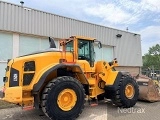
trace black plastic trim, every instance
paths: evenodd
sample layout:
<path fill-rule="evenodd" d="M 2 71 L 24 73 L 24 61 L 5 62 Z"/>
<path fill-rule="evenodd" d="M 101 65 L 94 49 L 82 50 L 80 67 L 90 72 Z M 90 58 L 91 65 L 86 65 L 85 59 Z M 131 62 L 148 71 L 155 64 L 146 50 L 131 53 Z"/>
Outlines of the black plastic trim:
<path fill-rule="evenodd" d="M 35 71 L 35 61 L 27 61 L 29 62 L 25 62 L 24 65 L 24 71 Z"/>
<path fill-rule="evenodd" d="M 9 87 L 19 86 L 19 71 L 13 68 L 11 68 L 10 76 Z"/>
<path fill-rule="evenodd" d="M 24 87 L 25 85 L 29 85 L 31 82 L 34 76 L 34 73 L 24 73 L 23 76 L 23 83 Z"/>
<path fill-rule="evenodd" d="M 137 81 L 138 85 L 141 86 L 148 86 L 148 82 L 141 81 Z"/>
<path fill-rule="evenodd" d="M 56 65 L 51 68 L 44 73 L 39 80 L 33 87 L 33 94 L 37 94 L 38 93 L 40 89 L 43 85 L 48 75 L 53 71 L 58 69 L 59 68 L 65 67 L 68 66 L 74 66 L 79 67 L 83 75 L 83 72 L 79 65 L 75 64 L 66 64 L 62 63 L 57 65 Z M 85 76 L 84 74 L 84 78 L 85 78 L 87 83 L 89 84 Z"/>

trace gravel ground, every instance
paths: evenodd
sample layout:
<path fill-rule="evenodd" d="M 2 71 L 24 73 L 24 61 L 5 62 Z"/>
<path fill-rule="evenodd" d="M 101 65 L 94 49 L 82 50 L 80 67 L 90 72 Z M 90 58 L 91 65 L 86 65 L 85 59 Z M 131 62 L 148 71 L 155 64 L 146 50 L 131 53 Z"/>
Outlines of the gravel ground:
<path fill-rule="evenodd" d="M 89 106 L 88 103 L 86 103 L 85 108 L 82 113 L 77 119 L 78 120 L 160 120 L 160 116 L 159 112 L 160 106 L 160 102 L 151 103 L 142 101 L 138 101 L 136 105 L 133 108 L 125 109 L 118 108 L 108 101 L 102 101 L 104 102 L 100 102 L 98 106 Z M 37 110 L 35 109 L 26 111 L 22 110 L 22 108 L 21 107 L 11 103 L 1 100 L 1 96 L 3 96 L 3 94 L 0 90 L 0 120 L 23 120 L 48 120 L 50 119 L 46 117 L 41 110 Z"/>
<path fill-rule="evenodd" d="M 19 107 L 15 104 L 14 104 L 1 100 L 0 101 L 0 110 L 3 109 L 8 108 Z"/>

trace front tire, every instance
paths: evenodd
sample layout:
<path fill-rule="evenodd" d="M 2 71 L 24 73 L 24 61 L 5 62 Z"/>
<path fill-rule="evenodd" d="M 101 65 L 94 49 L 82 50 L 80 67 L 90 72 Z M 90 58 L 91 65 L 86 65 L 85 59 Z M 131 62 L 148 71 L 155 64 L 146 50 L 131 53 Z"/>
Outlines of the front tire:
<path fill-rule="evenodd" d="M 127 75 L 122 75 L 121 80 L 120 79 L 119 84 L 117 90 L 113 93 L 115 93 L 112 98 L 112 101 L 116 106 L 121 107 L 127 108 L 132 107 L 135 105 L 138 99 L 139 93 L 139 88 L 137 83 L 136 82 L 131 76 Z"/>
<path fill-rule="evenodd" d="M 72 77 L 68 76 L 62 76 L 64 77 L 59 77 L 54 79 L 48 83 L 48 84 L 44 90 L 42 96 L 42 109 L 43 111 L 47 116 L 53 120 L 73 120 L 79 116 L 79 114 L 81 114 L 84 107 L 85 97 L 85 93 L 82 84 L 76 79 Z"/>

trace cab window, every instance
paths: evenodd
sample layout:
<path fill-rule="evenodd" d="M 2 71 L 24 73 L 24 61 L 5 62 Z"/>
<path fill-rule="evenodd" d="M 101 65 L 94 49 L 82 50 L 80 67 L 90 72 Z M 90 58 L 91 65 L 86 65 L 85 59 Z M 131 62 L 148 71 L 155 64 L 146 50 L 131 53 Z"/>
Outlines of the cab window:
<path fill-rule="evenodd" d="M 66 44 L 66 51 L 73 51 L 73 40 L 69 42 Z"/>
<path fill-rule="evenodd" d="M 89 62 L 91 66 L 92 66 L 92 65 L 94 62 L 94 53 L 93 42 L 92 41 L 79 39 L 78 42 L 78 59 L 81 60 L 85 60 Z"/>

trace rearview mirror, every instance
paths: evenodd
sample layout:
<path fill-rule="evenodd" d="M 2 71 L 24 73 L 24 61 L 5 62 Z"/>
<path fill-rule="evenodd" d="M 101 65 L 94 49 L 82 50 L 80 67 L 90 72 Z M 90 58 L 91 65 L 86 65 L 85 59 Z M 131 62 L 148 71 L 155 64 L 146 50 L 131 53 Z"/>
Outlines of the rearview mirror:
<path fill-rule="evenodd" d="M 99 49 L 103 47 L 102 46 L 101 41 L 95 41 L 93 42 L 98 43 L 98 47 Z"/>
<path fill-rule="evenodd" d="M 50 48 L 56 48 L 56 46 L 54 41 L 50 36 L 49 39 Z"/>
<path fill-rule="evenodd" d="M 99 49 L 102 48 L 102 45 L 100 41 L 98 43 L 98 47 Z"/>

